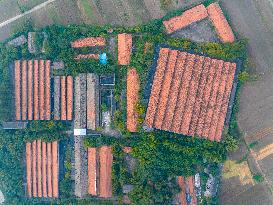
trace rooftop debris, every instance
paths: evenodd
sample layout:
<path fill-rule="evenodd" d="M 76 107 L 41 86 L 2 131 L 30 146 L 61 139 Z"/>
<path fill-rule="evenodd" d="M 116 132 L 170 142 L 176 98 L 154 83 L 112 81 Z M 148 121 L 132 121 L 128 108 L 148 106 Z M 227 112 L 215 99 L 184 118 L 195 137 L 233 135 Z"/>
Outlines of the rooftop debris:
<path fill-rule="evenodd" d="M 183 13 L 182 15 L 174 17 L 170 19 L 163 22 L 164 25 L 168 34 L 170 34 L 176 31 L 184 28 L 195 22 L 200 21 L 208 17 L 208 14 L 206 9 L 204 5 L 202 4 L 199 5 L 188 10 Z"/>
<path fill-rule="evenodd" d="M 155 74 L 146 116 L 145 123 L 148 127 L 152 127 L 163 130 L 177 133 L 189 136 L 199 136 L 214 141 L 220 141 L 224 124 L 236 69 L 236 64 L 198 55 L 178 51 L 167 48 L 161 48 L 157 62 L 157 68 Z"/>
<path fill-rule="evenodd" d="M 52 68 L 55 70 L 63 69 L 64 67 L 64 62 L 62 61 L 55 61 L 57 62 L 53 62 Z"/>
<path fill-rule="evenodd" d="M 223 13 L 221 8 L 218 3 L 211 3 L 207 8 L 207 12 L 208 10 L 209 17 L 215 27 L 216 30 L 222 42 L 227 43 L 231 43 L 235 41 L 235 37 L 233 32 L 228 22 Z"/>
<path fill-rule="evenodd" d="M 132 147 L 124 147 L 123 150 L 124 153 L 128 154 L 132 152 Z"/>
<path fill-rule="evenodd" d="M 131 34 L 123 33 L 122 34 L 118 34 L 118 64 L 121 65 L 127 65 L 129 64 L 131 59 L 132 45 L 132 36 Z"/>
<path fill-rule="evenodd" d="M 87 89 L 87 75 L 85 74 L 79 74 L 75 79 L 75 88 L 74 93 L 75 91 L 74 116 L 75 114 L 74 123 L 74 129 L 86 129 L 87 125 L 86 119 L 87 113 L 87 109 L 86 111 L 87 105 L 87 97 L 86 93 Z"/>
<path fill-rule="evenodd" d="M 75 160 L 74 164 L 75 170 L 75 195 L 78 197 L 83 197 L 87 195 L 88 193 L 88 175 L 87 170 L 88 166 L 87 161 L 87 152 L 85 148 L 84 147 L 84 143 L 83 141 L 85 136 L 74 135 L 74 146 Z"/>
<path fill-rule="evenodd" d="M 181 191 L 179 195 L 180 201 L 182 205 L 186 204 L 197 205 L 197 200 L 194 183 L 194 178 L 193 176 L 187 177 L 179 176 L 177 179 L 179 187 L 181 188 Z"/>
<path fill-rule="evenodd" d="M 99 88 L 98 90 L 99 83 L 99 79 L 98 75 L 90 73 L 88 73 L 87 76 L 87 129 L 96 130 L 96 129 L 99 125 Z"/>
<path fill-rule="evenodd" d="M 29 32 L 28 35 L 28 49 L 30 53 L 35 53 L 37 52 L 36 43 L 35 45 L 36 32 Z"/>
<path fill-rule="evenodd" d="M 81 54 L 77 55 L 74 59 L 76 60 L 87 59 L 94 59 L 98 60 L 100 56 L 99 54 Z"/>
<path fill-rule="evenodd" d="M 15 38 L 8 42 L 8 46 L 9 45 L 16 47 L 23 45 L 26 43 L 27 43 L 27 39 L 26 39 L 25 35 L 20 35 L 20 36 Z"/>

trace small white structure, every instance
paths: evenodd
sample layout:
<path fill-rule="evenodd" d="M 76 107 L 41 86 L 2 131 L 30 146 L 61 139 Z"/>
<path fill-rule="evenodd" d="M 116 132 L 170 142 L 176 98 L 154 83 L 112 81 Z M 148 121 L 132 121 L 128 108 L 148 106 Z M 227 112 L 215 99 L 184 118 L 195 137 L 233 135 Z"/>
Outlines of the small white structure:
<path fill-rule="evenodd" d="M 4 197 L 3 193 L 2 193 L 0 189 L 0 204 L 3 204 L 5 200 Z"/>
<path fill-rule="evenodd" d="M 86 136 L 87 132 L 86 129 L 74 129 L 74 136 Z"/>

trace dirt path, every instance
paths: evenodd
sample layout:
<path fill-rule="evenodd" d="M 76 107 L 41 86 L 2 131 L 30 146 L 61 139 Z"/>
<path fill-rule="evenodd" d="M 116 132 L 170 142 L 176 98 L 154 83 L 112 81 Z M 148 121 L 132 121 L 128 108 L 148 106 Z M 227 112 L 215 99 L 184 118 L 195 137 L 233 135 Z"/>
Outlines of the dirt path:
<path fill-rule="evenodd" d="M 57 0 L 49 0 L 41 4 L 36 6 L 30 10 L 26 12 L 13 17 L 1 23 L 0 24 L 0 28 L 1 28 L 21 18 L 25 17 L 25 16 L 34 12 L 43 8 L 49 4 L 54 2 Z"/>

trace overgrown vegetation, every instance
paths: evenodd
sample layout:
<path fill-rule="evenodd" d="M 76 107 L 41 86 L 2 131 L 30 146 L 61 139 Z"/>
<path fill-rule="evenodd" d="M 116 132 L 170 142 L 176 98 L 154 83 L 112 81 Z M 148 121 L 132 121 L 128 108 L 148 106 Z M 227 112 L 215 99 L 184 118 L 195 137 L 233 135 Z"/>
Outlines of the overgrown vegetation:
<path fill-rule="evenodd" d="M 162 21 L 184 11 L 180 10 L 169 14 L 160 20 L 156 20 L 146 25 L 129 28 L 118 27 L 113 29 L 112 33 L 108 34 L 109 26 L 100 27 L 84 25 L 71 25 L 67 26 L 53 25 L 36 31 L 46 33 L 48 37 L 45 47 L 45 52 L 33 55 L 28 52 L 26 45 L 15 48 L 1 44 L 0 50 L 0 121 L 13 120 L 13 89 L 9 66 L 15 59 L 23 59 L 42 58 L 54 61 L 64 61 L 66 69 L 54 74 L 71 75 L 75 76 L 82 72 L 93 72 L 98 74 L 115 73 L 116 79 L 115 98 L 120 106 L 115 115 L 113 125 L 123 133 L 123 138 L 119 139 L 105 136 L 98 138 L 89 138 L 85 140 L 85 147 L 98 147 L 104 145 L 112 145 L 114 157 L 113 172 L 113 191 L 115 195 L 122 196 L 122 185 L 130 183 L 136 188 L 129 194 L 132 204 L 170 204 L 173 197 L 179 190 L 176 184 L 175 177 L 180 175 L 185 176 L 190 176 L 203 169 L 207 166 L 224 162 L 227 156 L 227 152 L 237 148 L 237 140 L 240 135 L 237 123 L 236 115 L 238 111 L 239 91 L 240 85 L 250 77 L 245 70 L 247 63 L 246 40 L 240 40 L 231 44 L 207 43 L 198 44 L 184 39 L 170 38 L 163 33 Z M 222 142 L 213 142 L 195 137 L 189 137 L 158 131 L 147 133 L 141 132 L 141 125 L 143 121 L 147 103 L 145 96 L 145 90 L 148 80 L 150 68 L 154 61 L 154 52 L 159 44 L 193 52 L 228 61 L 241 61 L 242 64 L 237 93 L 228 130 Z M 29 124 L 27 130 L 17 131 L 0 131 L 0 156 L 3 160 L 0 166 L 0 190 L 4 192 L 8 204 L 20 204 L 24 199 L 24 190 L 23 181 L 24 166 L 22 160 L 24 153 L 24 142 L 36 139 L 41 139 L 45 141 L 63 140 L 66 146 L 64 166 L 66 171 L 64 177 L 60 184 L 60 192 L 61 198 L 55 203 L 62 204 L 83 204 L 92 202 L 92 204 L 110 204 L 109 200 L 99 202 L 91 197 L 81 201 L 77 200 L 73 195 L 71 174 L 72 164 L 72 147 L 70 140 L 66 139 L 66 131 L 71 125 L 65 123 L 36 121 Z M 74 58 L 78 51 L 71 48 L 71 42 L 79 38 L 94 36 L 102 36 L 108 39 L 122 32 L 143 34 L 133 38 L 134 46 L 130 67 L 136 68 L 141 82 L 140 101 L 136 109 L 139 115 L 139 133 L 135 134 L 128 133 L 126 129 L 126 97 L 124 97 L 126 86 L 126 66 L 118 66 L 113 56 L 109 53 L 107 65 L 102 65 L 94 60 L 87 60 L 75 61 Z M 132 174 L 127 171 L 124 165 L 124 154 L 122 150 L 123 146 L 131 146 L 133 150 L 132 156 L 139 160 L 136 169 Z M 27 31 L 35 31 L 29 24 L 24 31 L 14 35 L 26 34 Z M 257 180 L 261 179 L 257 176 Z"/>

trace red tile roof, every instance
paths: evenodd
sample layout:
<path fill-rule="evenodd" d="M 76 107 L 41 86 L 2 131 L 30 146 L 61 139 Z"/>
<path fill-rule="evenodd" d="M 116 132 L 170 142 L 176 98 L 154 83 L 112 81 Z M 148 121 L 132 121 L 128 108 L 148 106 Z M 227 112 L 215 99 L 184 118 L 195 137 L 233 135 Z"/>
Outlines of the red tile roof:
<path fill-rule="evenodd" d="M 228 106 L 230 93 L 231 93 L 236 67 L 235 63 L 226 62 L 198 55 L 182 52 L 165 48 L 161 48 L 159 54 L 156 71 L 154 77 L 149 103 L 146 114 L 145 124 L 149 127 L 191 136 L 197 135 L 204 138 L 220 141 Z"/>
<path fill-rule="evenodd" d="M 36 120 L 39 120 L 39 95 L 38 97 L 39 93 L 39 64 L 38 60 L 34 60 L 34 75 L 33 79 L 34 78 L 33 82 L 34 92 L 33 96 L 34 100 L 34 118 L 32 119 Z"/>
<path fill-rule="evenodd" d="M 33 84 L 33 63 L 32 61 L 28 61 L 28 106 L 27 104 L 28 108 L 28 120 L 33 120 L 33 97 L 32 99 L 33 93 L 33 86 L 32 88 Z"/>
<path fill-rule="evenodd" d="M 21 72 L 20 61 L 15 61 L 15 73 L 14 77 L 15 89 L 15 108 L 16 120 L 21 120 L 21 83 L 20 85 L 21 79 Z"/>
<path fill-rule="evenodd" d="M 24 60 L 22 63 L 22 79 L 21 83 L 22 83 L 21 87 L 22 91 L 22 96 L 20 97 L 22 97 L 21 101 L 22 99 L 22 120 L 26 120 L 27 118 L 27 61 Z"/>
<path fill-rule="evenodd" d="M 51 116 L 50 118 L 51 112 L 51 104 L 50 106 L 51 101 L 51 97 L 50 92 L 51 88 L 49 87 L 51 87 L 50 78 L 50 61 L 48 60 L 46 61 L 45 72 L 45 120 L 50 120 Z"/>
<path fill-rule="evenodd" d="M 99 148 L 100 170 L 100 176 L 99 181 L 100 179 L 99 189 L 100 193 L 100 197 L 107 198 L 112 197 L 112 168 L 113 158 L 112 151 L 112 147 L 108 146 L 103 146 Z"/>
<path fill-rule="evenodd" d="M 44 99 L 45 95 L 45 80 L 44 76 L 45 66 L 44 60 L 40 60 L 39 65 L 39 100 L 40 116 L 40 120 L 44 120 L 45 114 L 44 106 L 45 106 L 44 102 L 45 98 Z"/>
<path fill-rule="evenodd" d="M 105 38 L 101 37 L 88 37 L 90 38 L 86 38 L 75 40 L 77 41 L 72 42 L 72 44 L 71 44 L 73 48 L 89 47 L 100 46 L 105 46 L 106 42 Z"/>
<path fill-rule="evenodd" d="M 172 33 L 176 31 L 184 28 L 195 22 L 200 21 L 206 18 L 208 15 L 207 11 L 204 5 L 202 4 L 185 11 L 182 15 L 174 17 L 168 20 L 163 22 L 164 25 L 168 34 Z"/>
<path fill-rule="evenodd" d="M 41 142 L 41 140 L 34 140 L 36 141 L 26 143 L 26 163 L 27 193 L 28 197 L 53 197 L 57 198 L 59 196 L 58 189 L 59 166 L 58 147 L 58 142 L 56 141 L 49 143 Z"/>
<path fill-rule="evenodd" d="M 97 149 L 95 148 L 88 148 L 88 193 L 91 195 L 96 196 L 98 194 L 97 189 L 97 177 L 98 173 L 97 160 Z"/>
<path fill-rule="evenodd" d="M 221 40 L 225 43 L 231 43 L 235 41 L 235 37 L 231 28 L 221 9 L 221 8 L 218 3 L 211 3 L 207 8 L 207 12 L 208 10 L 209 17 L 215 27 L 216 30 Z"/>
<path fill-rule="evenodd" d="M 39 60 L 29 61 L 24 60 L 22 61 L 15 61 L 15 74 L 14 78 L 15 84 L 15 106 L 16 120 L 50 120 L 51 108 L 50 89 L 50 61 Z"/>
<path fill-rule="evenodd" d="M 67 76 L 67 120 L 72 120 L 73 116 L 73 77 L 71 76 Z"/>
<path fill-rule="evenodd" d="M 103 146 L 99 148 L 88 148 L 88 193 L 94 196 L 98 195 L 100 197 L 104 198 L 108 198 L 112 197 L 112 164 L 113 162 L 112 147 L 108 146 Z M 99 165 L 99 167 L 96 166 Z M 97 181 L 98 178 L 98 183 Z"/>
<path fill-rule="evenodd" d="M 138 115 L 136 111 L 136 107 L 138 102 L 138 93 L 140 88 L 139 81 L 139 77 L 137 73 L 136 69 L 129 69 L 127 73 L 127 129 L 131 132 L 136 132 L 137 130 L 137 125 Z"/>
<path fill-rule="evenodd" d="M 122 34 L 118 34 L 118 64 L 121 65 L 128 65 L 130 63 L 132 48 L 132 36 L 133 35 L 124 33 Z"/>
<path fill-rule="evenodd" d="M 177 179 L 178 184 L 181 190 L 181 191 L 179 195 L 180 202 L 182 205 L 187 204 L 186 196 L 188 193 L 191 197 L 191 205 L 197 205 L 197 199 L 194 184 L 194 178 L 193 176 L 187 177 L 179 176 Z"/>

